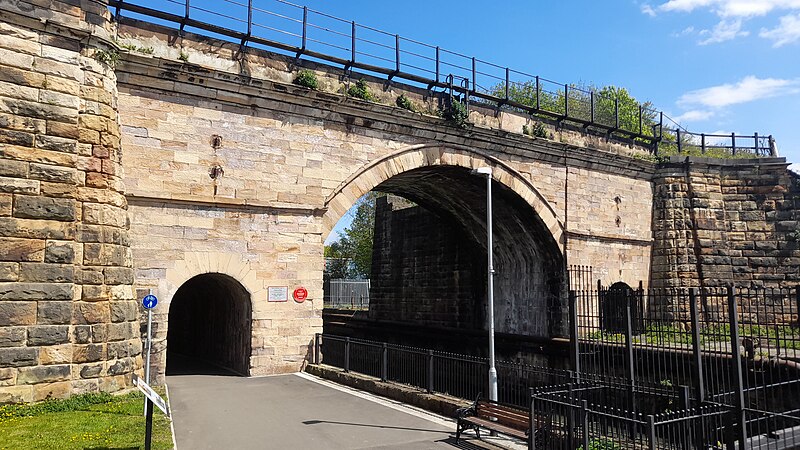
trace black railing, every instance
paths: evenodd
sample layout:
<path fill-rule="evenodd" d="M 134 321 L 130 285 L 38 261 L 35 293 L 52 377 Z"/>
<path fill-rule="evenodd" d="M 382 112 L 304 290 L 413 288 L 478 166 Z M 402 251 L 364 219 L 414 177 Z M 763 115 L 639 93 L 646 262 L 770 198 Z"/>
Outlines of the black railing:
<path fill-rule="evenodd" d="M 671 149 L 669 142 L 674 141 L 677 151 L 689 150 L 694 143 L 680 126 L 662 113 L 642 104 L 621 104 L 619 98 L 540 77 L 340 18 L 283 0 L 264 0 L 255 5 L 253 0 L 220 0 L 209 6 L 199 6 L 189 0 L 109 0 L 109 5 L 117 19 L 123 11 L 175 25 L 182 31 L 188 29 L 239 43 L 241 47 L 262 47 L 341 66 L 347 70 L 355 69 L 420 84 L 430 89 L 439 88 L 456 91 L 466 99 L 466 103 L 486 103 L 561 122 L 566 121 L 603 132 L 619 134 L 654 144 L 654 152 L 659 152 L 658 143 L 664 141 L 667 148 L 662 153 Z M 725 155 L 713 154 L 708 156 L 741 155 L 745 153 L 764 156 L 777 156 L 772 137 L 730 135 L 730 145 L 724 145 L 714 135 L 698 135 L 701 150 L 714 148 Z M 717 139 L 707 147 L 705 138 Z"/>
<path fill-rule="evenodd" d="M 316 362 L 321 363 L 388 381 L 400 383 L 422 389 L 429 393 L 438 393 L 466 399 L 474 399 L 479 393 L 488 393 L 488 360 L 484 358 L 346 337 L 324 334 L 316 337 Z M 528 405 L 530 387 L 543 386 L 567 382 L 570 378 L 570 371 L 510 362 L 498 361 L 496 366 L 499 382 L 498 395 L 500 401 L 524 407 Z"/>

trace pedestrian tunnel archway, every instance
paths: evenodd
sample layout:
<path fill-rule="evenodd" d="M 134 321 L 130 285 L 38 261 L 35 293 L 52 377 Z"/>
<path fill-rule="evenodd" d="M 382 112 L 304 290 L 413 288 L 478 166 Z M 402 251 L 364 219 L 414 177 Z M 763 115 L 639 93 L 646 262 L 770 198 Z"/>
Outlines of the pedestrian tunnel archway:
<path fill-rule="evenodd" d="M 249 375 L 251 347 L 251 326 L 252 310 L 250 293 L 238 281 L 227 275 L 216 273 L 208 273 L 193 277 L 184 283 L 175 293 L 169 308 L 167 339 L 167 375 L 194 373 L 219 373 L 229 371 L 242 375 Z"/>
<path fill-rule="evenodd" d="M 430 164 L 397 173 L 370 187 L 373 191 L 401 196 L 406 202 L 391 197 L 376 200 L 375 232 L 370 281 L 369 317 L 373 319 L 450 328 L 488 329 L 486 278 L 487 234 L 486 219 L 486 178 L 472 174 L 470 167 L 453 164 Z M 494 221 L 495 321 L 497 332 L 545 337 L 563 334 L 566 306 L 564 292 L 564 264 L 558 240 L 529 202 L 507 184 L 496 179 L 492 180 Z M 369 186 L 357 177 L 349 185 Z"/>

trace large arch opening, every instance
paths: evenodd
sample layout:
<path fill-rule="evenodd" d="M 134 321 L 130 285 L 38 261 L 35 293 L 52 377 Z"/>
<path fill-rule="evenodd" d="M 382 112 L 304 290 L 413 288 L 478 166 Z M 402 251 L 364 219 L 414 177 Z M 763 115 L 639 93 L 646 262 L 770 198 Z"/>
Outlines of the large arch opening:
<path fill-rule="evenodd" d="M 486 178 L 470 173 L 476 165 L 494 165 L 486 160 L 465 154 L 454 156 L 441 149 L 425 149 L 416 162 L 402 156 L 367 169 L 347 182 L 328 202 L 332 206 L 329 224 L 338 217 L 354 215 L 335 211 L 369 190 L 391 195 L 376 200 L 372 265 L 369 275 L 369 319 L 376 322 L 463 330 L 467 333 L 488 329 L 486 281 L 487 230 L 486 217 Z M 492 181 L 494 221 L 495 319 L 496 331 L 503 334 L 549 338 L 565 334 L 566 313 L 565 274 L 560 238 L 562 231 L 550 208 L 529 186 L 526 181 L 507 168 L 494 166 L 496 170 Z"/>
<path fill-rule="evenodd" d="M 193 277 L 184 283 L 175 294 L 169 307 L 167 338 L 167 375 L 232 372 L 244 376 L 249 375 L 251 348 L 251 326 L 252 310 L 250 294 L 238 281 L 227 275 L 216 273 L 208 273 Z"/>

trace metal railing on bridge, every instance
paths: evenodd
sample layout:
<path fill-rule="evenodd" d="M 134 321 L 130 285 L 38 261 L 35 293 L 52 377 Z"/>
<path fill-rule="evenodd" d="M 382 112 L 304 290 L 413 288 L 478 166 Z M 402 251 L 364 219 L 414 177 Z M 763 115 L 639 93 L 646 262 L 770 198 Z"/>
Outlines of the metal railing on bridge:
<path fill-rule="evenodd" d="M 369 302 L 370 280 L 336 279 L 329 279 L 324 281 L 323 285 L 324 297 L 324 308 L 336 309 L 369 310 Z"/>
<path fill-rule="evenodd" d="M 530 114 L 537 117 L 571 123 L 603 133 L 620 135 L 652 144 L 654 153 L 659 153 L 659 143 L 665 142 L 665 150 L 673 150 L 690 152 L 696 146 L 700 154 L 713 150 L 708 156 L 778 156 L 772 137 L 735 135 L 720 136 L 689 133 L 666 115 L 644 104 L 629 105 L 618 98 L 568 83 L 561 83 L 476 58 L 337 17 L 283 0 L 222 0 L 210 3 L 200 3 L 196 0 L 108 0 L 116 19 L 125 11 L 136 18 L 144 17 L 162 23 L 177 25 L 181 31 L 186 30 L 239 43 L 241 47 L 263 48 L 336 65 L 348 70 L 354 69 L 427 87 L 445 89 L 462 97 L 466 105 L 483 103 Z"/>

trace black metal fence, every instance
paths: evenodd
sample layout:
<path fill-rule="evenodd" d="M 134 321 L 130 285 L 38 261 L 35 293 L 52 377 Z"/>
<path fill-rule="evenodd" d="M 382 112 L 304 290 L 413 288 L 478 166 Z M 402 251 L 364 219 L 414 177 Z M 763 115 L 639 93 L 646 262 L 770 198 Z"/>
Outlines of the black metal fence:
<path fill-rule="evenodd" d="M 693 143 L 677 123 L 645 104 L 632 105 L 621 103 L 618 96 L 551 80 L 506 67 L 340 18 L 283 0 L 221 0 L 213 3 L 188 0 L 109 0 L 109 5 L 116 18 L 120 18 L 124 10 L 128 15 L 174 26 L 197 33 L 236 42 L 243 50 L 249 47 L 271 49 L 364 72 L 403 80 L 432 88 L 448 89 L 462 95 L 468 108 L 471 103 L 488 103 L 500 108 L 511 109 L 559 121 L 566 121 L 609 133 L 616 133 L 655 144 L 673 139 L 680 150 L 684 142 Z M 710 135 L 702 136 L 700 147 L 706 151 L 706 136 L 713 140 L 707 144 L 723 151 L 725 155 L 749 153 L 766 156 L 777 156 L 771 135 L 764 140 L 756 134 L 752 136 L 731 136 L 730 145 Z"/>

